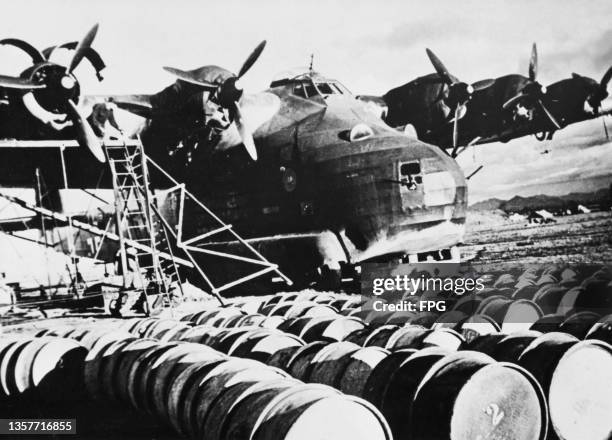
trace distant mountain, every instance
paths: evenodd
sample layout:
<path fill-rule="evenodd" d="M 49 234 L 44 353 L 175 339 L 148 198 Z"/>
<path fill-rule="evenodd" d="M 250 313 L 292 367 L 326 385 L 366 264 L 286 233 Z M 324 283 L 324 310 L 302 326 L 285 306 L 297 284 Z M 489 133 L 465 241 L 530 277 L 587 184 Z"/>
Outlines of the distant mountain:
<path fill-rule="evenodd" d="M 555 210 L 563 208 L 570 208 L 579 204 L 588 205 L 610 205 L 612 201 L 611 189 L 604 188 L 596 191 L 590 192 L 571 193 L 561 196 L 538 195 L 526 197 L 516 196 L 508 200 L 503 200 L 496 198 L 487 199 L 476 203 L 470 206 L 470 211 L 485 212 L 497 210 L 501 210 L 507 212 L 519 212 L 530 211 L 540 209 Z"/>

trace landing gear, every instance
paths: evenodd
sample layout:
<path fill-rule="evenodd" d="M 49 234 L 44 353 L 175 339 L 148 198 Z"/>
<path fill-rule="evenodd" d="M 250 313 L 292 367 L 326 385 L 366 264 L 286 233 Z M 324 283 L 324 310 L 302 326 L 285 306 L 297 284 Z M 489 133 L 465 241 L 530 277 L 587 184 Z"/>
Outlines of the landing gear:
<path fill-rule="evenodd" d="M 318 278 L 316 281 L 316 285 L 317 289 L 321 290 L 330 291 L 337 291 L 341 289 L 342 283 L 342 272 L 341 268 L 332 268 L 327 264 L 325 264 L 317 269 Z"/>

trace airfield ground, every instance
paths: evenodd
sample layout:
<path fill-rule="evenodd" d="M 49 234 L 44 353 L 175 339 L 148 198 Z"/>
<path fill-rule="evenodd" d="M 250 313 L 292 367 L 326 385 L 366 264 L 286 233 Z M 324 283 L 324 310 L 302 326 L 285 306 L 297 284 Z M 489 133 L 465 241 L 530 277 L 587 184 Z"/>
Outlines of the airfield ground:
<path fill-rule="evenodd" d="M 556 223 L 541 225 L 532 225 L 525 223 L 511 223 L 496 213 L 472 215 L 468 227 L 470 232 L 461 248 L 462 258 L 493 267 L 522 265 L 532 263 L 576 263 L 603 262 L 612 260 L 612 239 L 610 235 L 612 228 L 612 214 L 607 212 L 578 215 L 558 218 Z M 110 406 L 101 406 L 94 402 L 85 402 L 77 408 L 61 405 L 46 409 L 44 414 L 33 413 L 22 407 L 11 408 L 11 416 L 50 417 L 69 417 L 78 419 L 79 438 L 90 438 L 179 439 L 171 431 L 150 417 Z M 103 316 L 101 310 L 84 313 L 78 313 L 65 309 L 51 309 L 45 311 L 46 317 L 33 309 L 29 317 L 13 320 L 0 312 L 0 331 L 6 334 L 34 335 L 43 329 L 65 327 L 114 329 L 125 320 Z M 190 310 L 205 309 L 207 300 L 189 302 L 179 306 L 178 316 Z M 170 314 L 171 310 L 165 310 L 163 314 Z M 213 308 L 215 300 L 209 300 Z"/>
<path fill-rule="evenodd" d="M 530 224 L 526 222 L 511 222 L 498 213 L 475 213 L 470 216 L 467 227 L 468 232 L 464 243 L 461 247 L 461 259 L 481 264 L 580 263 L 606 263 L 612 261 L 612 212 L 600 212 L 557 217 L 555 223 L 541 224 Z"/>

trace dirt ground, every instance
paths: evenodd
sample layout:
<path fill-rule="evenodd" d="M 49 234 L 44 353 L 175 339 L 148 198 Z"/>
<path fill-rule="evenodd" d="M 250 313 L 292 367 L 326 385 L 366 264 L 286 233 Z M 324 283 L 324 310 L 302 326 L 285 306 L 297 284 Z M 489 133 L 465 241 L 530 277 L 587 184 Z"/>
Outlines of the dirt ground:
<path fill-rule="evenodd" d="M 525 221 L 519 223 L 511 222 L 499 215 L 492 213 L 475 215 L 468 219 L 466 242 L 460 247 L 462 260 L 485 264 L 496 263 L 515 263 L 519 264 L 540 263 L 604 263 L 612 261 L 612 213 L 607 212 L 594 213 L 557 217 L 555 223 L 541 224 L 530 224 Z"/>

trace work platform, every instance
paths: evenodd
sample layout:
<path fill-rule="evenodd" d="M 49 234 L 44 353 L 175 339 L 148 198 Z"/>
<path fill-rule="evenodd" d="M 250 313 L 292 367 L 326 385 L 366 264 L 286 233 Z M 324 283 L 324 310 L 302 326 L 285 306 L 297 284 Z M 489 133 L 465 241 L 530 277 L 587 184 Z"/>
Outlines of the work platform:
<path fill-rule="evenodd" d="M 141 292 L 147 299 L 145 313 L 161 304 L 172 305 L 171 297 L 181 290 L 185 271 L 198 274 L 203 281 L 207 291 L 212 294 L 224 305 L 222 292 L 238 285 L 273 272 L 290 286 L 292 281 L 278 269 L 278 265 L 269 261 L 193 194 L 189 191 L 185 184 L 177 181 L 158 164 L 147 156 L 139 139 L 105 141 L 103 145 L 107 163 L 99 166 L 110 168 L 112 179 L 114 204 L 112 217 L 107 220 L 105 228 L 98 227 L 85 219 L 55 211 L 0 192 L 1 197 L 37 215 L 44 225 L 44 219 L 51 219 L 68 227 L 69 240 L 72 240 L 72 229 L 82 230 L 96 237 L 96 258 L 106 241 L 112 242 L 118 249 L 116 261 L 123 276 L 123 292 Z M 203 255 L 232 260 L 255 267 L 248 273 L 219 285 L 213 282 L 210 275 L 214 268 L 204 266 L 198 262 L 198 255 Z M 63 155 L 66 148 L 80 148 L 76 141 L 29 141 L 1 140 L 0 148 L 57 148 L 61 157 L 64 189 L 71 189 L 68 185 L 68 174 Z M 201 233 L 187 236 L 186 219 L 184 210 L 187 202 L 196 207 L 214 226 Z M 240 255 L 210 248 L 219 234 L 229 234 L 230 238 L 241 246 L 246 255 Z M 171 194 L 177 202 L 175 216 L 163 215 L 161 195 L 167 198 Z M 153 170 L 165 180 L 162 191 L 156 193 L 149 179 L 149 170 Z M 129 304 L 122 305 L 122 299 L 129 296 L 121 294 L 115 308 L 119 310 L 125 309 Z M 68 250 L 73 255 L 74 245 Z"/>

